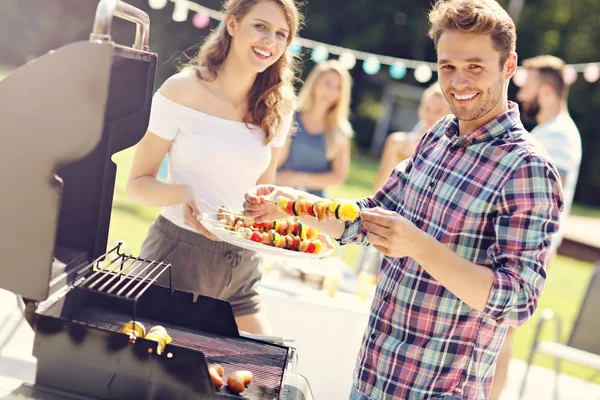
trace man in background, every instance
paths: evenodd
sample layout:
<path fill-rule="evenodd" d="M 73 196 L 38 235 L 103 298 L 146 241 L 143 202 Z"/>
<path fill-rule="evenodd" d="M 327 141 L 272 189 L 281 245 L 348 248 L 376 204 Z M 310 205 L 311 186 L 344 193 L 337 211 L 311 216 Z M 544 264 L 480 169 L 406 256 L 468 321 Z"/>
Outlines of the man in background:
<path fill-rule="evenodd" d="M 538 125 L 530 132 L 541 144 L 547 152 L 559 172 L 562 183 L 564 196 L 564 209 L 562 213 L 559 231 L 552 239 L 552 256 L 556 253 L 564 235 L 564 224 L 569 214 L 572 204 L 580 167 L 582 152 L 580 134 L 574 122 L 570 116 L 567 108 L 568 86 L 565 80 L 565 64 L 561 59 L 547 54 L 524 60 L 523 65 L 527 72 L 527 77 L 526 81 L 517 94 L 518 101 L 522 103 L 522 117 L 525 122 L 535 121 Z M 511 355 L 512 340 L 515 329 L 511 327 L 508 332 L 497 362 L 491 400 L 498 400 L 506 378 L 509 360 Z"/>

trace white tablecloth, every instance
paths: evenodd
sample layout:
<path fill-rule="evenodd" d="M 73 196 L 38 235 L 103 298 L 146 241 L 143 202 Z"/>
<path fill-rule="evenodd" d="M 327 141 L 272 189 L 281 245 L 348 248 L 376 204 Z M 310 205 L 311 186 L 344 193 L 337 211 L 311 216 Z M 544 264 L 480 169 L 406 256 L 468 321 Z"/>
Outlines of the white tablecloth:
<path fill-rule="evenodd" d="M 281 280 L 273 280 L 266 277 L 261 285 L 261 293 L 263 297 L 263 308 L 271 325 L 274 335 L 296 339 L 295 346 L 298 350 L 299 358 L 297 372 L 303 374 L 310 383 L 315 399 L 348 399 L 352 383 L 352 376 L 357 356 L 368 319 L 370 302 L 363 303 L 354 295 L 339 292 L 332 298 L 327 297 L 324 293 L 297 282 Z"/>

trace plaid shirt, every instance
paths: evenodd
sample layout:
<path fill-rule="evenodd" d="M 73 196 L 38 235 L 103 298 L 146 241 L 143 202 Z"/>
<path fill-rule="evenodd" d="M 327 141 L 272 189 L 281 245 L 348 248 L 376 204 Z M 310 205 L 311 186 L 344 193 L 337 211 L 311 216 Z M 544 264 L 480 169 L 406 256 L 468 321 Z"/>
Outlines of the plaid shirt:
<path fill-rule="evenodd" d="M 357 201 L 360 208 L 380 207 L 397 212 L 467 260 L 494 270 L 494 282 L 484 311 L 474 310 L 439 283 L 411 258 L 385 258 L 355 371 L 354 382 L 359 391 L 374 399 L 436 399 L 449 395 L 465 399 L 485 399 L 489 397 L 496 360 L 509 325 L 520 326 L 533 315 L 545 283 L 545 263 L 549 255 L 551 235 L 557 231 L 562 199 L 558 173 L 544 151 L 522 126 L 517 106 L 510 101 L 508 111 L 465 137 L 458 136 L 458 120 L 450 115 L 437 123 L 421 140 L 411 158 L 398 165 L 382 188 L 372 197 Z M 365 244 L 366 231 L 359 220 L 348 224 L 340 242 Z"/>

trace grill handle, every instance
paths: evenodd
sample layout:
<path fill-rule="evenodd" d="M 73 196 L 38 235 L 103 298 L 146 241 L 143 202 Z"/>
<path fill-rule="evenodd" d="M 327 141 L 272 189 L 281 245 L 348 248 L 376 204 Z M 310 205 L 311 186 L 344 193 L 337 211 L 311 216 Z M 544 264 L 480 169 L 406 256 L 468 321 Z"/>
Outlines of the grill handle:
<path fill-rule="evenodd" d="M 98 42 L 111 41 L 110 31 L 111 31 L 112 20 L 114 16 L 136 23 L 136 31 L 135 42 L 132 47 L 137 50 L 148 51 L 150 21 L 149 16 L 145 12 L 122 1 L 118 0 L 100 0 L 97 7 L 92 33 L 90 35 L 90 42 Z"/>

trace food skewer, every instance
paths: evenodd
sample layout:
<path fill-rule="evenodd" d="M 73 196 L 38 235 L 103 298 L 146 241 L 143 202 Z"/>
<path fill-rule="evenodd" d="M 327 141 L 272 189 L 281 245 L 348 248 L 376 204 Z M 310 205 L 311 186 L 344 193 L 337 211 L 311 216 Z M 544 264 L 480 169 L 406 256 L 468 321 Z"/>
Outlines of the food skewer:
<path fill-rule="evenodd" d="M 314 217 L 321 221 L 328 219 L 336 219 L 342 221 L 354 221 L 358 218 L 359 208 L 355 203 L 349 202 L 344 203 L 336 200 L 317 200 L 314 203 L 306 199 L 302 198 L 294 201 L 280 196 L 272 203 L 276 204 L 279 210 L 286 213 L 291 216 L 295 216 L 299 217 L 308 216 Z"/>
<path fill-rule="evenodd" d="M 225 207 L 219 207 L 218 219 L 223 225 L 223 229 L 228 230 L 246 239 L 259 243 L 279 248 L 314 254 L 319 254 L 323 248 L 323 242 L 317 238 L 319 234 L 318 230 L 312 228 L 293 218 L 287 218 L 274 221 L 259 223 L 255 223 L 253 219 L 248 219 L 244 217 L 239 217 Z"/>

